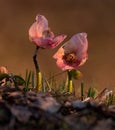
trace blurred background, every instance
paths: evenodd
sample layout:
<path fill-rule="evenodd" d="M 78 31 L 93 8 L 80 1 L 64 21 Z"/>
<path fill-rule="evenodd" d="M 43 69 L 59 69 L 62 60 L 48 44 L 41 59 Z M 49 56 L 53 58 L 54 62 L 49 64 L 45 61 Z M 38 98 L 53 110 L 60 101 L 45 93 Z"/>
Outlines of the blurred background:
<path fill-rule="evenodd" d="M 28 35 L 28 31 L 31 24 L 35 21 L 35 17 L 37 14 L 41 14 L 45 16 L 49 21 L 49 25 L 52 30 L 56 35 L 64 33 L 68 35 L 68 37 L 65 41 L 69 39 L 73 35 L 80 32 L 87 32 L 88 36 L 89 46 L 88 55 L 89 53 L 89 58 L 85 64 L 85 65 L 79 68 L 84 76 L 82 79 L 86 84 L 90 86 L 94 85 L 101 88 L 101 89 L 106 87 L 110 88 L 114 88 L 115 84 L 115 35 L 115 0 L 0 0 L 0 65 L 7 66 L 10 73 L 20 74 L 25 75 L 25 69 L 34 70 L 34 65 L 32 59 L 33 54 L 35 49 L 35 45 L 29 41 Z M 41 70 L 46 76 L 51 72 L 55 74 L 62 71 L 56 66 L 55 61 L 52 56 L 58 48 L 51 50 L 40 50 L 38 56 Z"/>

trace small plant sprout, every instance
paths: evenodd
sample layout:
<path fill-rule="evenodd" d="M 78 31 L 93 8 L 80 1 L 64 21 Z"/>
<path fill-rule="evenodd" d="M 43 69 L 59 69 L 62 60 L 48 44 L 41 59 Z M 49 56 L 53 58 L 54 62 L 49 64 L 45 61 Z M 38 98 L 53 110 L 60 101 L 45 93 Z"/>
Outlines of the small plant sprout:
<path fill-rule="evenodd" d="M 32 72 L 27 70 L 26 70 L 25 83 L 25 89 L 23 90 L 28 91 L 29 89 L 29 85 L 32 84 L 33 85 L 30 80 L 32 76 Z"/>
<path fill-rule="evenodd" d="M 97 94 L 98 93 L 96 88 L 94 87 L 90 87 L 88 88 L 87 97 L 96 98 Z"/>
<path fill-rule="evenodd" d="M 36 59 L 37 57 L 37 53 L 39 49 L 39 48 L 44 49 L 50 49 L 54 48 L 60 44 L 66 37 L 66 35 L 64 34 L 57 36 L 55 36 L 53 32 L 49 29 L 48 22 L 48 20 L 42 15 L 37 15 L 36 17 L 36 21 L 32 24 L 29 30 L 29 36 L 30 42 L 31 40 L 34 44 L 35 42 L 36 48 L 35 53 L 33 57 L 33 59 L 36 71 L 36 79 L 37 77 L 36 84 L 36 88 L 38 92 L 42 91 L 42 75 L 40 71 L 39 65 Z"/>
<path fill-rule="evenodd" d="M 16 89 L 17 88 L 18 89 L 19 86 L 25 84 L 25 80 L 21 76 L 17 75 L 10 74 L 6 68 L 6 67 L 2 66 L 0 67 L 0 84 L 1 86 L 8 85 L 9 84 L 10 87 L 10 84 L 12 84 L 13 83 Z M 9 84 L 9 83 L 11 83 Z"/>
<path fill-rule="evenodd" d="M 88 58 L 87 50 L 88 48 L 87 34 L 85 33 L 79 33 L 77 34 L 76 34 L 68 41 L 60 48 L 59 49 L 54 55 L 53 57 L 57 60 L 56 63 L 58 67 L 62 69 L 62 71 L 67 71 L 68 77 L 68 92 L 71 93 L 73 92 L 73 84 L 72 79 L 75 75 L 76 74 L 77 76 L 78 72 L 76 69 L 85 63 Z"/>

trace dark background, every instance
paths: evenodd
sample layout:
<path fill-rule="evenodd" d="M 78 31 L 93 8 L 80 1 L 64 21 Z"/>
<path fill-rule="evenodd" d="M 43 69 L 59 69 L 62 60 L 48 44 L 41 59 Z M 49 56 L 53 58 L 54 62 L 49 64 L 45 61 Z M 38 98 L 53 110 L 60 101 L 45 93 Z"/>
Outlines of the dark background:
<path fill-rule="evenodd" d="M 88 54 L 89 52 L 89 58 L 85 65 L 79 68 L 84 75 L 83 79 L 88 85 L 92 86 L 92 85 L 103 88 L 107 87 L 114 88 L 115 84 L 115 0 L 0 0 L 0 65 L 7 66 L 8 70 L 13 73 L 25 75 L 26 69 L 34 70 L 34 66 L 32 61 L 32 57 L 35 47 L 28 39 L 28 32 L 29 28 L 34 21 L 37 14 L 42 14 L 48 19 L 50 28 L 54 31 L 56 35 L 64 33 L 68 35 L 68 39 L 76 33 L 83 32 L 87 32 L 88 36 L 89 46 Z M 50 72 L 57 73 L 62 71 L 55 65 L 55 60 L 50 57 L 56 52 L 57 48 L 53 50 L 40 50 L 39 55 L 39 61 L 42 72 L 47 76 Z"/>

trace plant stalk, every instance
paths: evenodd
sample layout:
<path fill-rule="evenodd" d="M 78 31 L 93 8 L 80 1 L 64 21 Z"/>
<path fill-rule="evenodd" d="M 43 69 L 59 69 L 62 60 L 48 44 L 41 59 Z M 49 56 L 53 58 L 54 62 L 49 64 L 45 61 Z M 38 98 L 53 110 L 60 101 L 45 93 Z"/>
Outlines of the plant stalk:
<path fill-rule="evenodd" d="M 37 55 L 39 48 L 37 45 L 36 48 L 35 52 L 33 56 L 33 59 L 36 71 L 36 90 L 39 92 L 43 91 L 42 90 L 42 74 L 41 74 L 39 66 L 36 58 L 37 58 Z"/>
<path fill-rule="evenodd" d="M 68 91 L 69 93 L 73 93 L 73 85 L 72 76 L 69 70 L 68 72 L 67 70 L 68 74 Z"/>

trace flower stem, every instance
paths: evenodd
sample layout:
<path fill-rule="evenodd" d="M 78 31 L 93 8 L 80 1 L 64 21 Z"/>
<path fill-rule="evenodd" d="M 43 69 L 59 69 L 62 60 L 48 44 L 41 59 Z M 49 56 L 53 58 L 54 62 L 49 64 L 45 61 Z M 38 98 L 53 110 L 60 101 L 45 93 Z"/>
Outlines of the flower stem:
<path fill-rule="evenodd" d="M 36 71 L 36 89 L 38 92 L 42 91 L 42 74 L 41 74 L 39 66 L 36 58 L 37 58 L 37 53 L 39 48 L 40 47 L 36 46 L 35 54 L 33 55 L 33 59 Z"/>
<path fill-rule="evenodd" d="M 73 87 L 72 76 L 69 70 L 68 72 L 67 70 L 68 74 L 68 92 L 71 93 L 73 92 Z"/>

